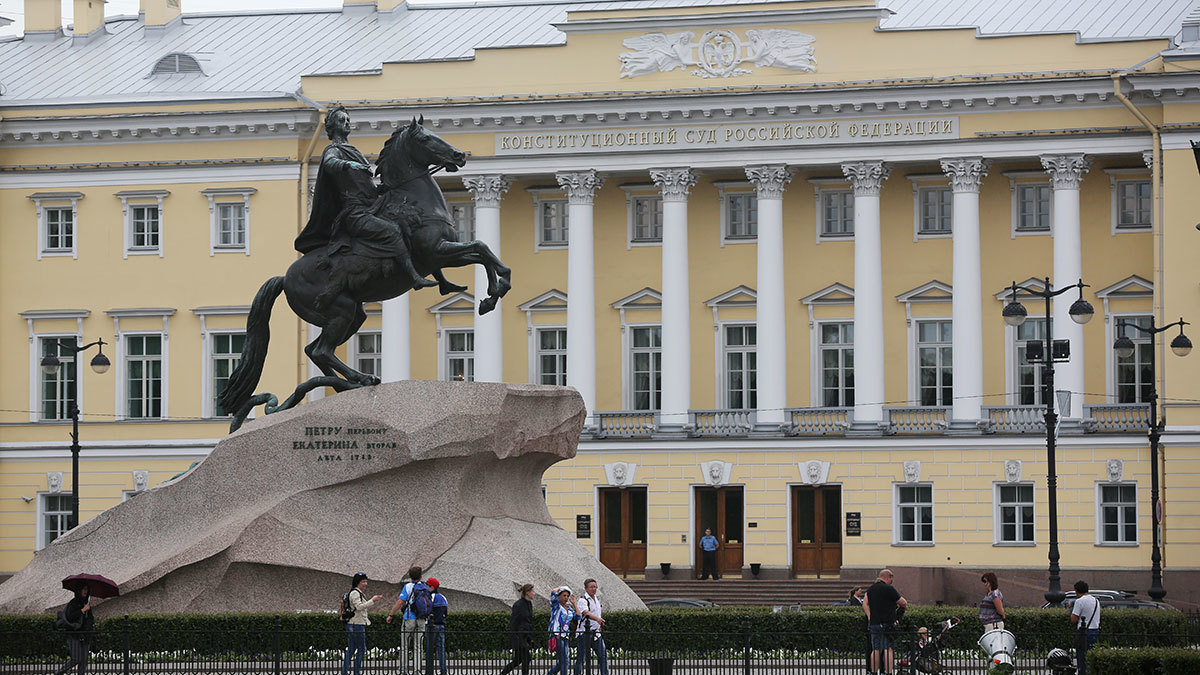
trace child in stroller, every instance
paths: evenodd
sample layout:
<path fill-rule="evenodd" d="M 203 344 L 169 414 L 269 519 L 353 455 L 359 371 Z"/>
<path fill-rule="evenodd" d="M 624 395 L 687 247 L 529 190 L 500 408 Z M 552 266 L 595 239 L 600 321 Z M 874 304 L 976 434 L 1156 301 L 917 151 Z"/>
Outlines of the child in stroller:
<path fill-rule="evenodd" d="M 898 675 L 915 675 L 919 673 L 936 674 L 940 673 L 942 669 L 940 658 L 942 646 L 942 640 L 946 633 L 961 623 L 959 619 L 953 617 L 935 625 L 935 632 L 931 635 L 928 629 L 923 627 L 918 630 L 917 637 L 909 656 L 898 660 L 896 671 Z"/>

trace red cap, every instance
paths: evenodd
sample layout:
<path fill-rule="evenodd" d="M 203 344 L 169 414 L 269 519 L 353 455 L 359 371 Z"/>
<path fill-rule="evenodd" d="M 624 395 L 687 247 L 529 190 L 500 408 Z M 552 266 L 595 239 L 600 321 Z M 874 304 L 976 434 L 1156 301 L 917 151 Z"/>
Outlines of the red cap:
<path fill-rule="evenodd" d="M 430 577 L 427 581 L 427 585 L 432 589 L 436 589 L 440 586 L 440 582 L 435 578 Z"/>

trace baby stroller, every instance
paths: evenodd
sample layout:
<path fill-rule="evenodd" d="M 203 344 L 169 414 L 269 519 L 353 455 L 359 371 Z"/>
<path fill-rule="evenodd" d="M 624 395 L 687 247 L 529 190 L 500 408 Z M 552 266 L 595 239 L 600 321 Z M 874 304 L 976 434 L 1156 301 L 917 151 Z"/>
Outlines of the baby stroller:
<path fill-rule="evenodd" d="M 1055 675 L 1076 675 L 1076 669 L 1067 651 L 1060 648 L 1054 648 L 1049 653 L 1047 657 L 1046 664 L 1047 669 Z"/>
<path fill-rule="evenodd" d="M 932 633 L 923 645 L 919 639 L 914 643 L 913 648 L 909 656 L 897 660 L 896 673 L 900 675 L 915 675 L 919 673 L 937 674 L 942 672 L 941 658 L 942 640 L 946 633 L 961 623 L 959 619 L 953 617 L 936 625 Z"/>

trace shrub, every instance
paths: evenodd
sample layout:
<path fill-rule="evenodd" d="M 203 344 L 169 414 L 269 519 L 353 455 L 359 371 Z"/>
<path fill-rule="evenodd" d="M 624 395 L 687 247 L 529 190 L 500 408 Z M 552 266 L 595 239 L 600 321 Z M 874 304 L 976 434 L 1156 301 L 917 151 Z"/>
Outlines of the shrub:
<path fill-rule="evenodd" d="M 1140 649 L 1095 647 L 1087 652 L 1088 672 L 1097 675 L 1174 675 L 1184 673 L 1200 673 L 1200 652 L 1194 649 L 1158 647 Z"/>

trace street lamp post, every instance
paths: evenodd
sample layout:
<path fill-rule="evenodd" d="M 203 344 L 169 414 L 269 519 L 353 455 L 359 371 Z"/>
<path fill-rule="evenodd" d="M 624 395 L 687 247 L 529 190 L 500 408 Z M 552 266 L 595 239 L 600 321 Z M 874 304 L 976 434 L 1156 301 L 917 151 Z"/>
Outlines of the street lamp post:
<path fill-rule="evenodd" d="M 1030 288 L 1013 283 L 1011 301 L 1003 308 L 1003 316 L 1006 323 L 1015 327 L 1023 324 L 1027 316 L 1027 310 L 1017 300 L 1018 290 L 1044 299 L 1046 323 L 1044 346 L 1031 341 L 1026 347 L 1026 356 L 1029 361 L 1043 364 L 1042 383 L 1046 409 L 1044 416 L 1046 430 L 1048 503 L 1049 511 L 1049 587 L 1043 597 L 1054 606 L 1061 603 L 1065 596 L 1060 584 L 1057 511 L 1057 481 L 1055 456 L 1057 415 L 1054 406 L 1054 362 L 1070 360 L 1069 342 L 1065 340 L 1056 345 L 1052 338 L 1051 299 L 1073 289 L 1079 289 L 1079 298 L 1070 306 L 1069 315 L 1076 323 L 1085 324 L 1090 321 L 1094 313 L 1092 305 L 1082 298 L 1083 288 L 1088 287 L 1081 280 L 1076 284 L 1052 291 L 1049 277 L 1046 276 L 1043 289 Z"/>
<path fill-rule="evenodd" d="M 1186 356 L 1192 350 L 1192 343 L 1183 332 L 1183 326 L 1190 324 L 1182 319 L 1161 327 L 1156 327 L 1151 315 L 1149 328 L 1125 321 L 1118 322 L 1118 337 L 1112 346 L 1119 356 L 1125 358 L 1132 357 L 1136 349 L 1133 341 L 1119 329 L 1132 328 L 1150 336 L 1149 365 L 1150 374 L 1149 385 L 1149 398 L 1148 433 L 1150 444 L 1152 537 L 1151 570 L 1152 580 L 1148 595 L 1156 601 L 1161 601 L 1166 595 L 1162 580 L 1159 528 L 1159 482 L 1158 461 L 1160 434 L 1165 424 L 1165 413 L 1159 418 L 1157 404 L 1155 339 L 1158 334 L 1176 326 L 1180 327 L 1180 333 L 1171 342 L 1171 349 L 1178 356 Z"/>
<path fill-rule="evenodd" d="M 79 526 L 79 458 L 81 449 L 79 443 L 79 382 L 81 375 L 79 367 L 79 354 L 94 346 L 100 348 L 89 364 L 95 373 L 104 374 L 111 366 L 109 359 L 103 354 L 102 349 L 105 343 L 101 338 L 96 341 L 82 346 L 71 343 L 55 340 L 56 348 L 72 352 L 74 370 L 72 380 L 72 398 L 69 413 L 72 420 L 71 446 L 72 462 L 72 527 Z M 43 372 L 50 375 L 57 375 L 62 364 L 55 354 L 47 354 L 41 361 L 40 365 Z"/>

